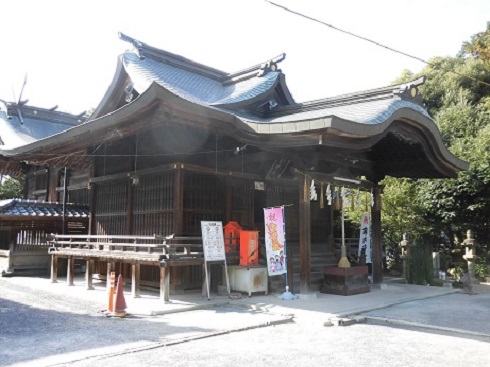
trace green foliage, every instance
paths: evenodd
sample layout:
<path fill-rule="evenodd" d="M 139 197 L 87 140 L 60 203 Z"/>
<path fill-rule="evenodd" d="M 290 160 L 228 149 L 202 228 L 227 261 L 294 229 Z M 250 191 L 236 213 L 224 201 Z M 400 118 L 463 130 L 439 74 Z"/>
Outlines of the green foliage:
<path fill-rule="evenodd" d="M 420 239 L 416 239 L 410 248 L 410 253 L 408 265 L 409 269 L 409 273 L 408 282 L 411 284 L 425 285 L 430 284 L 433 279 L 432 245 L 425 240 Z"/>
<path fill-rule="evenodd" d="M 383 193 L 383 200 L 382 221 L 384 230 L 399 242 L 402 238 L 403 233 L 409 233 L 413 236 L 417 237 L 423 235 L 428 229 L 423 217 L 424 209 L 417 198 L 418 194 L 417 187 L 414 180 L 388 177 L 382 182 L 385 186 Z"/>
<path fill-rule="evenodd" d="M 460 53 L 460 57 L 469 56 L 482 60 L 485 62 L 490 62 L 490 22 L 488 22 L 486 31 L 478 33 L 472 36 L 470 41 L 463 43 Z"/>
<path fill-rule="evenodd" d="M 475 276 L 478 278 L 483 278 L 487 276 L 488 274 L 488 265 L 484 262 L 480 262 L 482 261 L 475 263 Z"/>
<path fill-rule="evenodd" d="M 468 229 L 473 229 L 476 237 L 485 249 L 490 242 L 490 86 L 489 42 L 490 22 L 486 30 L 473 36 L 470 41 L 464 43 L 461 54 L 457 57 L 437 57 L 430 60 L 430 64 L 417 74 L 404 70 L 396 82 L 401 83 L 426 75 L 428 80 L 420 89 L 425 106 L 434 118 L 440 130 L 444 142 L 451 152 L 461 159 L 470 162 L 470 171 L 459 173 L 456 179 L 424 180 L 412 180 L 387 179 L 383 197 L 383 228 L 393 237 L 400 237 L 405 230 L 416 235 L 430 236 L 434 245 L 442 243 L 454 245 L 453 239 L 457 237 L 461 240 Z M 403 214 L 406 218 L 399 218 Z M 453 69 L 456 73 L 448 71 Z M 480 84 L 477 80 L 485 82 Z"/>
<path fill-rule="evenodd" d="M 4 181 L 0 183 L 0 200 L 6 199 L 21 198 L 22 198 L 22 184 L 18 179 L 8 177 Z"/>

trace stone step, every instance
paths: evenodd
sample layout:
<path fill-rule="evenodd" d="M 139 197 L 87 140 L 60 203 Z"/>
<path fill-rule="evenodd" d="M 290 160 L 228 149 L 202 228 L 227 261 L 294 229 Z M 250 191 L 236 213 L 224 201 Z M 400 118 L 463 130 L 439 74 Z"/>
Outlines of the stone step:
<path fill-rule="evenodd" d="M 283 277 L 279 276 L 269 277 L 269 293 L 280 293 L 284 292 L 285 288 L 285 281 Z M 316 292 L 320 290 L 320 288 L 323 283 L 323 272 L 312 272 L 310 276 L 311 283 L 310 288 L 312 292 Z M 299 292 L 300 288 L 300 274 L 293 274 L 293 284 L 290 284 L 290 291 Z"/>

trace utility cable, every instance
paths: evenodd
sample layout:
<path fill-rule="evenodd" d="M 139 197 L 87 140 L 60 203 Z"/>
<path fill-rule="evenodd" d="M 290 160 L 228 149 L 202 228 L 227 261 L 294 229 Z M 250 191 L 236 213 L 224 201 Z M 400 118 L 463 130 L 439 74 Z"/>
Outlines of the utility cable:
<path fill-rule="evenodd" d="M 282 5 L 273 2 L 269 0 L 263 0 L 269 3 L 288 12 L 293 14 L 323 25 L 356 38 L 369 42 L 377 46 L 402 55 L 411 58 L 438 69 L 442 70 L 446 72 L 450 72 L 463 77 L 468 78 L 478 83 L 488 86 L 490 86 L 490 83 L 483 81 L 469 75 L 463 74 L 458 72 L 451 69 L 446 68 L 437 63 L 430 62 L 421 58 L 404 52 L 382 44 L 378 42 L 365 37 L 343 29 L 341 29 L 333 25 L 312 17 L 290 9 Z"/>

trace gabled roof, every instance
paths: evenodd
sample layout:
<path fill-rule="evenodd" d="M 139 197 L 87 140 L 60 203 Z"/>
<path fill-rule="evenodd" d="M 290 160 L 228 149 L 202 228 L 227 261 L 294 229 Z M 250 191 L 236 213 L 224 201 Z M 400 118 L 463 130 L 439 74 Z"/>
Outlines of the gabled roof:
<path fill-rule="evenodd" d="M 9 218 L 13 219 L 25 217 L 50 218 L 61 218 L 63 215 L 63 203 L 58 203 L 18 199 L 10 199 L 8 200 L 0 200 L 0 218 L 4 219 Z M 67 218 L 89 218 L 89 206 L 67 203 L 65 209 L 65 214 Z"/>
<path fill-rule="evenodd" d="M 57 108 L 47 109 L 27 105 L 22 103 L 6 102 L 0 100 L 0 148 L 5 149 L 10 149 L 19 147 L 56 134 L 85 122 L 86 118 L 82 114 L 78 116 L 54 110 Z"/>
<path fill-rule="evenodd" d="M 261 99 L 268 101 L 268 97 L 276 92 L 280 97 L 271 97 L 275 104 L 287 105 L 295 103 L 285 83 L 284 74 L 279 70 L 278 65 L 285 57 L 285 53 L 265 62 L 234 73 L 229 73 L 203 65 L 178 55 L 162 50 L 153 47 L 120 33 L 119 35 L 122 40 L 129 42 L 133 45 L 133 50 L 127 51 L 120 56 L 118 68 L 113 81 L 106 94 L 94 113 L 92 118 L 96 118 L 106 113 L 117 104 L 123 94 L 126 103 L 147 90 L 151 84 L 155 83 L 183 98 L 198 104 L 206 106 L 220 106 L 227 109 L 235 109 L 252 105 Z"/>
<path fill-rule="evenodd" d="M 87 168 L 91 161 L 87 154 L 87 147 L 132 134 L 151 125 L 163 125 L 180 121 L 200 127 L 212 128 L 263 151 L 280 151 L 326 163 L 341 150 L 352 161 L 362 160 L 366 164 L 358 173 L 363 174 L 367 169 L 378 179 L 387 175 L 416 178 L 455 177 L 459 171 L 468 169 L 469 165 L 450 153 L 443 143 L 437 126 L 422 105 L 418 87 L 425 82 L 423 78 L 404 84 L 380 88 L 303 103 L 294 103 L 287 88 L 283 74 L 276 68 L 279 59 L 232 74 L 213 69 L 173 54 L 153 48 L 121 34 L 124 40 L 132 42 L 134 49 L 120 56 L 114 80 L 96 111 L 86 123 L 40 141 L 10 150 L 0 149 L 7 166 L 13 161 L 46 162 L 60 166 L 70 164 L 79 168 Z"/>

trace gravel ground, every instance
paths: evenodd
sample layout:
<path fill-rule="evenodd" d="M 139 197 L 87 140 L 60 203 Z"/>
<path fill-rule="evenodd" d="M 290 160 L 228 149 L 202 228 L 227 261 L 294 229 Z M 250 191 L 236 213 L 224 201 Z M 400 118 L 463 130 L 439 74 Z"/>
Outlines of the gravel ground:
<path fill-rule="evenodd" d="M 443 335 L 417 330 L 410 330 L 367 324 L 359 324 L 348 327 L 320 327 L 301 325 L 293 323 L 235 333 L 152 350 L 122 355 L 115 355 L 107 358 L 82 361 L 72 364 L 78 367 L 100 365 L 114 367 L 123 365 L 134 366 L 157 366 L 168 365 L 176 367 L 193 366 L 228 366 L 237 365 L 261 367 L 280 366 L 308 367 L 319 365 L 336 366 L 420 366 L 490 366 L 490 341 L 461 338 L 454 335 Z"/>
<path fill-rule="evenodd" d="M 254 312 L 237 306 L 185 312 L 154 317 L 146 316 L 122 319 L 106 318 L 99 311 L 105 306 L 98 301 L 76 297 L 76 289 L 71 288 L 64 294 L 48 293 L 41 289 L 34 289 L 0 278 L 0 366 L 162 366 L 228 366 L 238 364 L 257 367 L 274 365 L 287 366 L 338 365 L 351 366 L 467 366 L 490 366 L 490 337 L 479 337 L 411 327 L 399 327 L 388 324 L 358 324 L 347 327 L 323 327 L 323 314 L 312 313 L 309 318 L 306 314 L 285 324 L 286 317 L 264 312 Z M 474 295 L 454 294 L 402 304 L 367 313 L 382 317 L 409 320 L 416 322 L 449 327 L 465 327 L 469 330 L 486 330 L 490 322 L 489 293 L 479 293 Z"/>
<path fill-rule="evenodd" d="M 159 316 L 145 316 L 122 318 L 107 318 L 100 311 L 102 306 L 91 302 L 64 296 L 48 295 L 40 291 L 13 286 L 0 278 L 0 358 L 0 365 L 44 366 L 63 364 L 79 360 L 157 347 L 249 328 L 265 326 L 270 324 L 289 321 L 290 317 L 248 310 L 240 307 L 220 307 Z"/>
<path fill-rule="evenodd" d="M 490 293 L 481 293 L 472 295 L 460 293 L 418 301 L 409 302 L 383 309 L 370 312 L 365 314 L 367 316 L 372 316 L 395 320 L 402 320 L 431 326 L 464 330 L 470 332 L 476 332 L 490 335 Z"/>

